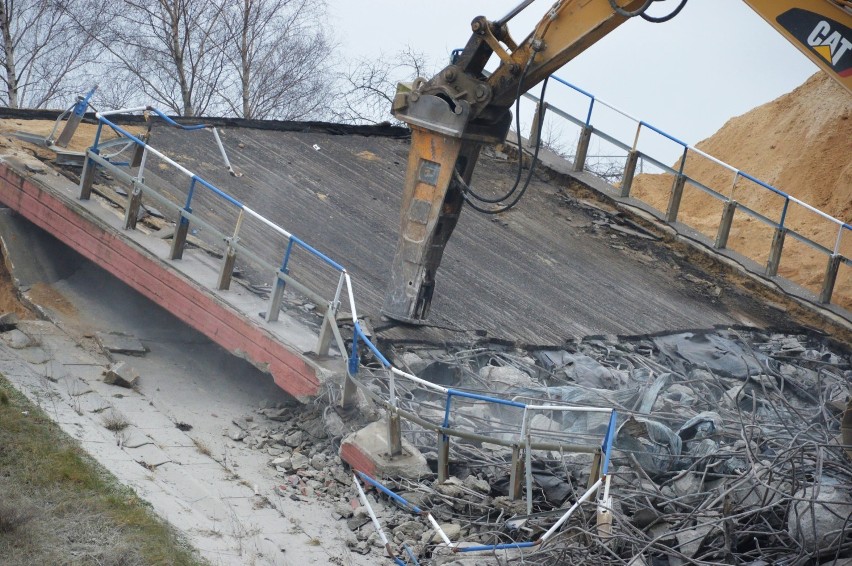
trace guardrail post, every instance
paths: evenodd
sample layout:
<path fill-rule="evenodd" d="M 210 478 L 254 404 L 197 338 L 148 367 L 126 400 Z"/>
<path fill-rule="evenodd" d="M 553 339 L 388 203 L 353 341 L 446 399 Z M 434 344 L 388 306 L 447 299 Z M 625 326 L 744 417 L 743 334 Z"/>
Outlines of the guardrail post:
<path fill-rule="evenodd" d="M 629 196 L 636 168 L 640 154 L 638 150 L 631 150 L 627 156 L 621 186 L 620 195 L 623 199 Z"/>
<path fill-rule="evenodd" d="M 273 288 L 269 308 L 266 317 L 267 322 L 274 322 L 278 320 L 283 298 L 285 287 L 284 282 L 282 279 L 283 271 L 280 270 L 275 272 L 275 279 L 273 283 Z"/>
<path fill-rule="evenodd" d="M 125 212 L 124 225 L 124 230 L 135 230 L 139 214 L 139 210 L 142 202 L 142 189 L 133 181 L 130 186 L 131 190 L 128 199 L 127 207 Z"/>
<path fill-rule="evenodd" d="M 87 152 L 87 156 L 85 160 L 83 170 L 81 175 L 79 199 L 82 200 L 89 200 L 92 190 L 94 179 L 97 169 L 96 163 L 88 157 L 88 150 Z"/>
<path fill-rule="evenodd" d="M 174 260 L 181 259 L 182 257 L 187 237 L 190 223 L 188 218 L 184 217 L 185 210 L 181 209 L 179 212 L 179 216 L 176 222 L 169 259 Z"/>
<path fill-rule="evenodd" d="M 344 379 L 341 406 L 345 411 L 355 406 L 356 402 L 357 386 L 350 374 L 347 372 Z"/>
<path fill-rule="evenodd" d="M 724 205 L 722 215 L 714 244 L 715 249 L 726 249 L 733 218 L 738 204 L 736 200 L 728 200 Z"/>
<path fill-rule="evenodd" d="M 545 113 L 548 106 L 547 102 L 539 101 L 536 106 L 530 133 L 528 138 L 530 147 L 534 147 L 538 142 L 539 140 L 538 136 L 540 125 L 543 122 Z"/>
<path fill-rule="evenodd" d="M 449 436 L 439 432 L 438 461 L 437 465 L 438 469 L 438 483 L 441 484 L 447 480 L 449 476 L 449 453 L 450 443 Z"/>
<path fill-rule="evenodd" d="M 401 423 L 399 414 L 393 409 L 388 416 L 388 436 L 389 456 L 392 457 L 402 455 L 402 446 Z"/>
<path fill-rule="evenodd" d="M 223 261 L 220 271 L 217 283 L 217 290 L 227 290 L 229 289 L 235 264 L 237 253 L 233 239 L 227 237 L 227 246 L 224 254 Z"/>
<path fill-rule="evenodd" d="M 331 303 L 329 303 L 329 306 L 324 316 L 323 322 L 319 333 L 316 351 L 317 355 L 321 357 L 327 356 L 329 351 L 331 342 L 333 335 L 332 325 L 336 325 L 336 312 Z"/>
<path fill-rule="evenodd" d="M 676 176 L 672 186 L 670 198 L 665 218 L 667 223 L 672 223 L 676 222 L 682 197 L 686 176 L 682 174 Z"/>
<path fill-rule="evenodd" d="M 527 514 L 532 515 L 533 497 L 533 491 L 532 484 L 533 480 L 532 469 L 532 449 L 531 434 L 529 428 L 529 422 L 526 422 L 524 427 L 526 431 L 525 446 L 525 459 L 524 463 L 525 469 L 526 498 L 527 502 Z"/>
<path fill-rule="evenodd" d="M 593 130 L 593 126 L 586 126 L 581 130 L 577 146 L 572 170 L 575 172 L 582 172 L 584 169 L 591 138 Z"/>
<path fill-rule="evenodd" d="M 839 254 L 832 254 L 829 258 L 819 299 L 821 303 L 830 304 L 842 256 Z"/>
<path fill-rule="evenodd" d="M 589 490 L 600 477 L 601 452 L 602 451 L 598 450 L 594 453 L 593 457 L 590 474 L 586 489 Z"/>
<path fill-rule="evenodd" d="M 131 157 L 129 167 L 132 168 L 138 168 L 142 163 L 142 159 L 146 149 L 144 145 L 135 144 L 133 153 Z"/>
<path fill-rule="evenodd" d="M 512 448 L 512 452 L 509 487 L 509 500 L 516 500 L 520 498 L 521 488 L 521 483 L 524 477 L 523 473 L 524 465 L 520 452 L 520 446 L 516 444 Z"/>
<path fill-rule="evenodd" d="M 783 247 L 787 231 L 787 229 L 783 227 L 776 228 L 771 246 L 765 273 L 766 277 L 773 277 L 777 275 L 778 270 L 780 263 Z"/>

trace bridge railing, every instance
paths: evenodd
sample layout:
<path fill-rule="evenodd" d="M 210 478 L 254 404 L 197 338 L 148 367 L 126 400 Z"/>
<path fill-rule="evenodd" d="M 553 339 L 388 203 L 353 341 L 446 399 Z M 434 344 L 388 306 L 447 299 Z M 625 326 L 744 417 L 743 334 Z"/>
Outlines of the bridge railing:
<path fill-rule="evenodd" d="M 216 288 L 227 291 L 237 255 L 246 256 L 269 269 L 274 281 L 265 321 L 270 324 L 278 320 L 285 286 L 290 286 L 322 307 L 323 319 L 315 349 L 318 356 L 328 356 L 333 341 L 343 357 L 346 375 L 342 389 L 342 405 L 353 405 L 359 383 L 356 377 L 363 370 L 362 357 L 368 353 L 380 364 L 385 395 L 374 395 L 366 386 L 360 389 L 387 409 L 389 454 L 402 454 L 402 418 L 437 434 L 439 447 L 438 478 L 441 483 L 449 477 L 450 438 L 454 437 L 512 448 L 512 497 L 521 498 L 522 477 L 526 478 L 527 509 L 531 512 L 533 503 L 532 474 L 532 452 L 536 450 L 588 453 L 593 455 L 589 486 L 583 497 L 588 500 L 600 487 L 599 502 L 607 501 L 611 477 L 608 473 L 617 424 L 617 414 L 612 408 L 583 406 L 554 402 L 529 402 L 458 388 L 450 388 L 430 382 L 394 366 L 372 341 L 363 326 L 359 316 L 351 277 L 343 265 L 200 176 L 110 119 L 112 114 L 140 111 L 153 112 L 171 125 L 188 130 L 211 129 L 230 173 L 234 174 L 216 129 L 205 126 L 184 126 L 176 123 L 158 110 L 142 107 L 98 114 L 98 127 L 93 146 L 87 150 L 81 177 L 79 198 L 88 199 L 92 192 L 97 169 L 103 169 L 130 187 L 125 210 L 125 229 L 135 229 L 143 195 L 174 215 L 175 229 L 168 256 L 169 260 L 181 260 L 191 226 L 198 227 L 224 242 L 222 265 Z M 520 414 L 505 431 L 472 431 L 456 424 L 459 408 L 463 403 L 484 405 L 490 408 L 508 408 Z M 284 250 L 280 250 L 280 263 L 272 264 L 240 241 L 241 226 L 250 218 L 285 240 Z M 337 276 L 334 294 L 324 296 L 310 284 L 292 277 L 290 269 L 297 248 Z M 594 434 L 570 435 L 537 426 L 533 416 L 566 413 L 593 414 L 602 419 Z M 186 192 L 176 196 L 145 182 L 146 162 L 153 157 L 180 173 L 187 181 Z M 443 408 L 443 419 L 422 418 L 416 407 L 401 400 L 396 384 L 400 379 L 408 385 L 424 388 L 439 400 Z M 134 148 L 133 157 L 121 163 L 111 156 L 101 155 L 101 135 L 104 127 L 111 129 Z M 219 203 L 214 211 L 221 218 L 223 210 L 235 212 L 233 230 L 227 232 L 192 207 L 203 192 L 210 198 L 200 208 L 205 209 Z M 347 345 L 338 328 L 338 315 L 342 304 L 348 305 L 353 331 L 352 341 Z"/>
<path fill-rule="evenodd" d="M 587 105 L 579 104 L 573 113 L 547 103 L 528 93 L 523 97 L 535 103 L 544 115 L 555 115 L 578 127 L 580 131 L 573 161 L 573 170 L 579 172 L 585 169 L 590 143 L 593 136 L 625 152 L 625 161 L 618 190 L 621 197 L 631 197 L 637 165 L 641 160 L 650 163 L 673 178 L 663 219 L 669 224 L 679 221 L 682 199 L 696 199 L 702 193 L 718 203 L 720 214 L 710 237 L 714 237 L 714 248 L 721 249 L 729 248 L 729 238 L 736 214 L 740 213 L 758 221 L 772 237 L 765 242 L 769 249 L 764 268 L 764 276 L 775 277 L 783 259 L 789 259 L 800 251 L 784 246 L 788 236 L 825 257 L 825 271 L 817 292 L 820 303 L 831 303 L 840 266 L 851 267 L 852 226 L 772 185 L 689 144 L 661 129 L 622 110 L 587 91 L 559 77 L 550 76 L 554 80 L 587 100 Z M 681 154 L 675 165 L 671 166 L 638 147 L 650 131 L 679 146 Z M 612 134 L 599 127 L 596 110 L 605 107 L 635 125 L 635 133 L 631 141 Z M 699 179 L 689 171 L 689 166 L 701 159 L 707 160 L 730 173 L 730 185 L 723 186 Z M 834 227 L 834 237 L 829 239 L 813 235 L 813 224 L 821 222 Z M 737 251 L 758 261 L 764 255 L 753 251 L 761 248 L 760 242 L 748 240 L 745 248 Z M 771 204 L 752 203 L 755 189 L 773 196 Z M 688 218 L 681 221 L 703 231 L 709 230 Z M 538 129 L 538 119 L 529 138 L 535 139 Z M 685 193 L 686 186 L 695 189 Z"/>

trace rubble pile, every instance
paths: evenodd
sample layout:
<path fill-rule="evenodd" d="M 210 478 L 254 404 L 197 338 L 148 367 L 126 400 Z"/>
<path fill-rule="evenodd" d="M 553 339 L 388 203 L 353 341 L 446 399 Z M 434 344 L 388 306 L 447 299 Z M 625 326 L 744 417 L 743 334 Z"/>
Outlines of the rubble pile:
<path fill-rule="evenodd" d="M 613 534 L 598 534 L 594 504 L 570 519 L 559 538 L 523 558 L 524 563 L 556 564 L 589 561 L 589 551 L 606 564 L 818 564 L 852 556 L 852 465 L 840 442 L 840 423 L 852 389 L 852 367 L 848 348 L 817 335 L 770 333 L 749 329 L 730 329 L 625 339 L 606 337 L 589 339 L 555 350 L 466 349 L 447 354 L 432 350 L 400 353 L 395 362 L 425 379 L 444 385 L 508 398 L 616 408 L 619 418 L 612 469 Z M 557 520 L 558 515 L 582 494 L 589 480 L 591 455 L 533 451 L 534 514 L 527 517 L 524 502 L 507 500 L 511 448 L 452 439 L 450 469 L 455 477 L 445 485 L 397 483 L 398 488 L 421 493 L 420 504 L 437 515 L 463 524 L 462 539 L 487 544 L 534 539 Z M 519 422 L 502 406 L 454 403 L 452 426 L 508 439 Z M 582 443 L 601 439 L 604 422 L 553 415 L 534 417 L 536 430 Z M 414 386 L 400 394 L 403 384 L 396 382 L 400 405 L 430 421 L 443 418 L 444 403 Z M 411 424 L 406 435 L 436 469 L 436 433 Z M 388 386 L 379 372 L 368 386 L 378 393 Z M 476 490 L 470 486 L 488 484 L 490 490 Z"/>
<path fill-rule="evenodd" d="M 434 383 L 503 398 L 545 403 L 613 407 L 619 414 L 611 468 L 612 531 L 599 528 L 595 503 L 584 504 L 546 545 L 475 558 L 449 553 L 428 523 L 374 490 L 367 493 L 392 547 L 414 551 L 424 564 L 485 564 L 489 563 L 560 564 L 599 562 L 603 564 L 821 564 L 852 557 L 852 463 L 840 440 L 840 425 L 852 388 L 852 359 L 848 348 L 820 335 L 773 333 L 747 329 L 728 329 L 634 338 L 599 337 L 567 344 L 561 349 L 518 349 L 502 347 L 456 349 L 412 348 L 393 353 L 396 365 Z M 592 467 L 592 454 L 533 449 L 533 513 L 528 516 L 524 489 L 516 501 L 509 498 L 511 447 L 453 437 L 450 446 L 450 479 L 439 485 L 436 474 L 416 479 L 382 478 L 387 485 L 409 502 L 431 512 L 454 543 L 491 544 L 537 540 L 586 489 Z M 332 407 L 262 407 L 255 416 L 236 420 L 230 438 L 267 453 L 281 481 L 278 497 L 321 498 L 335 503 L 334 520 L 345 520 L 354 533 L 349 545 L 354 552 L 380 554 L 384 548 L 364 507 L 358 503 L 350 472 L 332 455 L 341 437 L 354 428 Z M 516 438 L 522 415 L 513 408 L 455 398 L 451 418 L 453 428 L 507 441 Z M 599 445 L 607 419 L 555 413 L 537 414 L 530 422 L 538 437 L 591 446 Z M 397 378 L 396 392 L 400 408 L 438 425 L 443 421 L 446 401 L 431 390 Z M 437 471 L 438 436 L 433 430 L 403 420 L 404 437 L 424 454 L 433 472 Z M 358 379 L 367 398 L 388 399 L 387 372 L 362 368 Z"/>

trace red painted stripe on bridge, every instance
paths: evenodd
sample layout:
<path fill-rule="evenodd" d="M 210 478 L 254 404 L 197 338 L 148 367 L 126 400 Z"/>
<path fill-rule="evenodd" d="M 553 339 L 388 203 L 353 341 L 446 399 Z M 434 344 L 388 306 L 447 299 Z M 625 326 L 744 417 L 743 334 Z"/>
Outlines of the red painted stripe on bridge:
<path fill-rule="evenodd" d="M 314 367 L 264 329 L 213 295 L 210 291 L 179 273 L 166 263 L 115 231 L 81 207 L 77 207 L 52 193 L 38 183 L 25 178 L 7 163 L 0 163 L 0 201 L 168 311 L 224 348 L 259 365 L 266 365 L 276 384 L 291 395 L 301 397 L 317 395 L 319 388 L 319 381 Z"/>

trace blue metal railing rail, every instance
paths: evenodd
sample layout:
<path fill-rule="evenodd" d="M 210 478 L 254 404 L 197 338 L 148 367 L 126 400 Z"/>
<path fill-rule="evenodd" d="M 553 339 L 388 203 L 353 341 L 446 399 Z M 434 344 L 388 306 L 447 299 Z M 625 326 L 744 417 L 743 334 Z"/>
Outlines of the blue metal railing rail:
<path fill-rule="evenodd" d="M 553 80 L 588 98 L 588 105 L 575 115 L 545 102 L 544 111 L 555 114 L 581 128 L 581 145 L 586 134 L 586 148 L 576 153 L 574 171 L 583 170 L 584 163 L 576 160 L 584 160 L 589 138 L 592 134 L 628 153 L 621 190 L 621 197 L 629 196 L 636 163 L 640 158 L 675 176 L 666 222 L 676 222 L 684 184 L 688 184 L 720 201 L 726 208 L 720 221 L 715 244 L 719 250 L 726 247 L 734 211 L 738 210 L 773 228 L 776 232 L 766 269 L 766 276 L 776 276 L 783 250 L 784 236 L 789 235 L 804 244 L 828 256 L 828 265 L 819 299 L 823 303 L 830 303 L 839 263 L 852 266 L 852 259 L 841 254 L 841 244 L 852 229 L 852 225 L 832 216 L 772 185 L 716 158 L 659 128 L 624 111 L 581 88 L 559 77 L 551 76 Z M 788 223 L 791 204 L 802 208 L 837 226 L 837 233 L 832 245 L 825 245 L 790 227 Z M 729 194 L 725 195 L 722 190 L 712 188 L 684 173 L 688 157 L 693 154 L 702 157 L 731 172 L 733 176 Z M 783 199 L 778 217 L 773 219 L 735 199 L 735 191 L 741 181 L 747 181 Z M 645 130 L 649 130 L 682 147 L 682 154 L 676 169 L 638 149 L 641 134 Z M 607 108 L 635 123 L 636 129 L 632 143 L 627 143 L 596 127 L 593 122 L 594 111 L 601 106 Z M 542 104 L 536 96 L 527 93 L 523 96 L 537 104 Z"/>
<path fill-rule="evenodd" d="M 382 401 L 390 413 L 390 423 L 397 423 L 395 430 L 389 432 L 388 443 L 392 454 L 401 451 L 398 415 L 413 419 L 438 433 L 440 441 L 445 448 L 443 466 L 446 467 L 450 436 L 475 437 L 482 441 L 526 450 L 527 506 L 532 509 L 532 482 L 531 454 L 534 449 L 562 449 L 600 454 L 599 464 L 591 472 L 598 482 L 583 496 L 587 498 L 601 486 L 608 497 L 610 477 L 608 473 L 617 422 L 616 412 L 611 408 L 572 406 L 555 403 L 537 405 L 443 386 L 427 381 L 394 366 L 369 338 L 359 320 L 352 282 L 348 271 L 339 263 L 257 212 L 109 119 L 109 115 L 131 111 L 147 111 L 163 117 L 162 113 L 149 107 L 138 108 L 97 114 L 98 126 L 94 143 L 87 151 L 81 183 L 81 198 L 88 198 L 96 167 L 106 168 L 120 180 L 178 215 L 172 259 L 178 259 L 180 254 L 174 254 L 179 226 L 196 223 L 226 242 L 225 258 L 232 251 L 246 255 L 275 271 L 275 286 L 266 319 L 268 323 L 277 320 L 277 311 L 281 308 L 280 293 L 286 283 L 319 303 L 325 302 L 325 316 L 316 351 L 321 355 L 328 354 L 328 344 L 333 337 L 340 352 L 344 355 L 347 377 L 344 386 L 344 403 L 349 402 L 356 383 L 354 377 L 360 371 L 362 352 L 369 351 L 387 373 L 388 398 Z M 545 434 L 532 428 L 530 421 L 534 412 L 568 412 L 598 413 L 609 419 L 603 440 L 588 447 L 563 443 L 534 442 L 533 436 Z M 452 417 L 453 399 L 465 399 L 523 410 L 523 423 L 512 440 L 467 434 L 453 428 Z M 399 408 L 395 382 L 398 377 L 444 396 L 444 418 L 440 424 L 427 422 Z M 335 295 L 329 300 L 288 274 L 294 246 L 299 248 L 339 274 Z M 285 238 L 287 242 L 280 265 L 272 265 L 239 242 L 240 229 L 246 217 L 251 217 Z M 144 168 L 149 153 L 189 178 L 186 200 L 178 204 L 144 182 Z M 224 204 L 238 210 L 234 231 L 226 234 L 191 209 L 198 188 L 205 189 Z M 117 164 L 98 154 L 103 127 L 109 128 L 143 152 L 135 175 Z M 337 327 L 337 316 L 345 286 L 353 328 L 352 344 L 347 347 Z M 214 128 L 214 133 L 229 169 L 230 165 Z M 183 127 L 164 116 L 168 123 Z M 208 126 L 183 128 L 199 130 Z M 128 212 L 132 206 L 128 198 Z"/>

